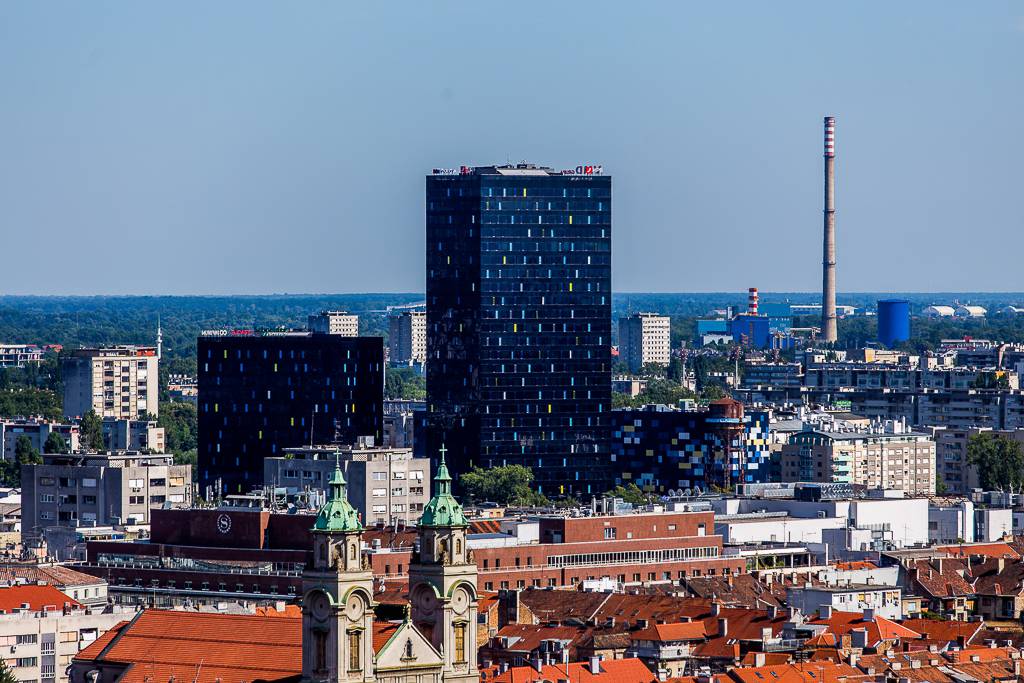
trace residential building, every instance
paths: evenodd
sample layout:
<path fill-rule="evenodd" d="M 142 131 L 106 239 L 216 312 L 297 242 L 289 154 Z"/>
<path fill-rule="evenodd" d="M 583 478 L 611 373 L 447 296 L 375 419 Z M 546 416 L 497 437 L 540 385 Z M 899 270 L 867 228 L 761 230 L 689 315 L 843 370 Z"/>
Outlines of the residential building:
<path fill-rule="evenodd" d="M 67 596 L 87 607 L 102 608 L 107 605 L 107 583 L 101 579 L 60 564 L 39 564 L 11 563 L 0 565 L 0 586 L 7 585 L 30 584 L 53 586 Z"/>
<path fill-rule="evenodd" d="M 173 456 L 160 454 L 147 455 L 136 452 L 109 452 L 85 454 L 43 454 L 43 464 L 22 466 L 22 534 L 24 539 L 39 538 L 47 526 L 102 526 L 114 524 L 149 524 L 151 507 L 187 505 L 191 503 L 191 465 L 173 465 Z"/>
<path fill-rule="evenodd" d="M 417 521 L 430 498 L 429 459 L 413 457 L 412 448 L 384 448 L 361 444 L 290 448 L 286 448 L 282 456 L 269 457 L 264 459 L 264 482 L 268 485 L 285 488 L 290 493 L 309 491 L 326 492 L 331 475 L 339 463 L 347 483 L 347 497 L 367 525 L 412 525 Z"/>
<path fill-rule="evenodd" d="M 940 500 L 930 504 L 928 509 L 929 541 L 933 543 L 971 543 L 975 541 L 975 510 L 974 505 L 971 501 L 963 499 L 945 500 Z"/>
<path fill-rule="evenodd" d="M 54 422 L 40 418 L 15 418 L 11 419 L 0 419 L 0 445 L 2 445 L 2 455 L 4 460 L 14 460 L 18 438 L 24 436 L 28 438 L 33 448 L 38 452 L 42 453 L 45 449 L 45 445 L 51 433 L 55 433 L 63 438 L 68 450 L 77 451 L 80 447 L 80 435 L 78 425 L 73 423 L 62 423 Z"/>
<path fill-rule="evenodd" d="M 832 585 L 810 585 L 788 587 L 786 593 L 786 601 L 791 609 L 798 609 L 805 614 L 817 614 L 822 619 L 829 619 L 833 611 L 842 612 L 864 612 L 866 620 L 876 616 L 892 620 L 903 617 L 902 590 L 899 586 L 890 586 L 871 584 L 856 584 L 848 583 L 842 586 Z"/>
<path fill-rule="evenodd" d="M 140 420 L 104 418 L 102 424 L 105 447 L 112 451 L 141 451 L 159 453 L 165 452 L 165 428 L 157 426 L 156 420 Z"/>
<path fill-rule="evenodd" d="M 902 421 L 874 422 L 867 430 L 827 431 L 811 428 L 794 435 L 781 449 L 781 475 L 784 482 L 850 483 L 873 489 L 898 489 L 911 496 L 930 495 L 935 492 L 936 450 L 934 441 L 925 433 L 910 431 Z"/>
<path fill-rule="evenodd" d="M 624 361 L 632 372 L 638 372 L 644 365 L 653 364 L 667 366 L 670 361 L 670 317 L 653 313 L 636 313 L 619 320 L 618 336 L 620 360 Z"/>
<path fill-rule="evenodd" d="M 378 337 L 352 337 L 304 332 L 235 330 L 206 332 L 198 340 L 199 401 L 198 408 L 198 453 L 200 490 L 243 494 L 263 480 L 263 458 L 283 454 L 283 449 L 316 443 L 351 442 L 364 435 L 378 442 L 382 438 L 383 404 L 383 340 Z"/>
<path fill-rule="evenodd" d="M 16 344 L 0 343 L 0 368 L 19 368 L 24 367 L 29 364 L 38 364 L 42 362 L 44 353 L 44 349 L 35 345 L 27 344 Z"/>
<path fill-rule="evenodd" d="M 635 483 L 645 491 L 666 494 L 671 491 L 698 488 L 709 490 L 712 486 L 727 487 L 741 483 L 768 481 L 770 462 L 769 417 L 764 411 L 744 411 L 744 405 L 730 399 L 720 399 L 703 409 L 680 409 L 651 404 L 638 409 L 620 409 L 612 411 L 612 459 L 616 484 Z"/>
<path fill-rule="evenodd" d="M 444 444 L 452 470 L 459 474 L 475 466 L 523 465 L 532 469 L 536 487 L 547 495 L 590 495 L 607 490 L 609 483 L 609 413 L 611 404 L 611 177 L 591 165 L 572 173 L 527 164 L 465 168 L 460 174 L 435 173 L 426 179 L 427 307 L 427 410 L 422 452 L 435 453 Z"/>
<path fill-rule="evenodd" d="M 326 310 L 316 314 L 310 315 L 308 319 L 308 330 L 314 333 L 323 334 L 339 335 L 349 337 L 359 337 L 359 316 L 345 311 L 336 311 Z"/>
<path fill-rule="evenodd" d="M 391 316 L 389 320 L 389 335 L 388 339 L 389 363 L 398 365 L 421 364 L 426 362 L 427 344 L 427 323 L 425 311 L 404 311 L 396 315 Z"/>
<path fill-rule="evenodd" d="M 64 385 L 64 416 L 80 418 L 92 410 L 101 418 L 138 419 L 148 415 L 154 417 L 158 416 L 159 383 L 159 356 L 157 347 L 126 346 L 75 349 L 62 361 L 62 374 Z"/>
<path fill-rule="evenodd" d="M 14 585 L 0 588 L 0 644 L 3 648 L 3 660 L 18 681 L 40 681 L 44 683 L 65 683 L 69 680 L 67 670 L 73 658 L 83 648 L 96 641 L 118 623 L 131 619 L 135 614 L 134 610 L 110 609 L 89 609 L 51 585 Z"/>

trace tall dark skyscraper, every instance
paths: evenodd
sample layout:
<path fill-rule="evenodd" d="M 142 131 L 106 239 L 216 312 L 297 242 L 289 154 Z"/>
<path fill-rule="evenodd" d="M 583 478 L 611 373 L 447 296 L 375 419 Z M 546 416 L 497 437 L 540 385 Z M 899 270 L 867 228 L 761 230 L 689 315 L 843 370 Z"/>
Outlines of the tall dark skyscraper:
<path fill-rule="evenodd" d="M 351 443 L 361 436 L 382 437 L 383 407 L 383 339 L 379 337 L 357 337 L 299 332 L 254 332 L 249 329 L 206 333 L 198 339 L 198 461 L 200 492 L 220 478 L 223 493 L 244 493 L 263 483 L 263 457 L 283 454 L 283 448 L 340 441 Z"/>
<path fill-rule="evenodd" d="M 443 442 L 450 467 L 460 473 L 472 466 L 526 465 L 533 470 L 536 484 L 545 495 L 600 493 L 610 487 L 611 259 L 611 179 L 597 167 L 580 167 L 573 171 L 558 171 L 527 164 L 436 170 L 426 181 L 427 375 L 426 452 L 433 455 Z"/>

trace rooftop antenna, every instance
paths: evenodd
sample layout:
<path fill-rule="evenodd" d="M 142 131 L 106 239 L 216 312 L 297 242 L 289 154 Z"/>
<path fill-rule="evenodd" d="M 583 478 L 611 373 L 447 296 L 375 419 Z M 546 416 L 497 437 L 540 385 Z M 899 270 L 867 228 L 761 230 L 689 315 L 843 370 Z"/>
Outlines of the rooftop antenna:
<path fill-rule="evenodd" d="M 162 332 L 160 316 L 158 313 L 158 326 L 156 339 L 157 345 L 157 358 L 160 359 L 162 354 Z"/>

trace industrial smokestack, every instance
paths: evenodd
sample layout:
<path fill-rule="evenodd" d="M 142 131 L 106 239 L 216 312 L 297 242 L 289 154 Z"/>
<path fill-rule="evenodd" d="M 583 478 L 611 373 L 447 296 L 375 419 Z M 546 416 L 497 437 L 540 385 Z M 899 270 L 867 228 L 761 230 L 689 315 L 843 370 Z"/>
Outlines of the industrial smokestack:
<path fill-rule="evenodd" d="M 751 315 L 758 315 L 758 290 L 755 286 L 748 289 L 748 313 Z"/>
<path fill-rule="evenodd" d="M 836 264 L 835 245 L 834 166 L 835 117 L 824 117 L 824 228 L 823 245 L 823 280 L 822 303 L 822 325 L 823 341 L 835 344 L 837 336 L 835 273 Z"/>

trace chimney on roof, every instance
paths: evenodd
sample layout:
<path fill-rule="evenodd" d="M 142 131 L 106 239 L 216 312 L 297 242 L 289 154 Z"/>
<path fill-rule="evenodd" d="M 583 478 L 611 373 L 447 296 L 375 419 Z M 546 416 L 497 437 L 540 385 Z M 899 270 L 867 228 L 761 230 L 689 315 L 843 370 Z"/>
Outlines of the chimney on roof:
<path fill-rule="evenodd" d="M 711 615 L 716 616 L 720 613 L 721 605 L 719 602 L 716 601 L 711 603 Z"/>
<path fill-rule="evenodd" d="M 833 605 L 823 605 L 819 611 L 819 618 L 824 620 L 828 620 L 832 618 L 833 614 Z"/>
<path fill-rule="evenodd" d="M 858 662 L 858 654 L 851 652 L 848 656 L 848 664 L 852 667 L 856 667 Z"/>
<path fill-rule="evenodd" d="M 937 570 L 941 575 L 943 572 L 943 559 L 944 558 L 940 557 L 936 559 L 936 566 Z"/>
<path fill-rule="evenodd" d="M 589 659 L 590 674 L 597 675 L 602 673 L 601 666 L 601 656 L 594 654 Z"/>
<path fill-rule="evenodd" d="M 761 652 L 755 652 L 755 667 L 762 667 L 766 665 L 766 658 L 765 653 Z"/>
<path fill-rule="evenodd" d="M 720 637 L 724 637 L 728 635 L 728 618 L 718 618 L 718 634 Z"/>
<path fill-rule="evenodd" d="M 868 608 L 863 611 L 863 621 L 875 621 L 875 610 L 872 608 Z"/>
<path fill-rule="evenodd" d="M 539 653 L 534 653 L 532 657 L 532 667 L 539 673 L 543 673 L 543 666 L 541 658 Z"/>

